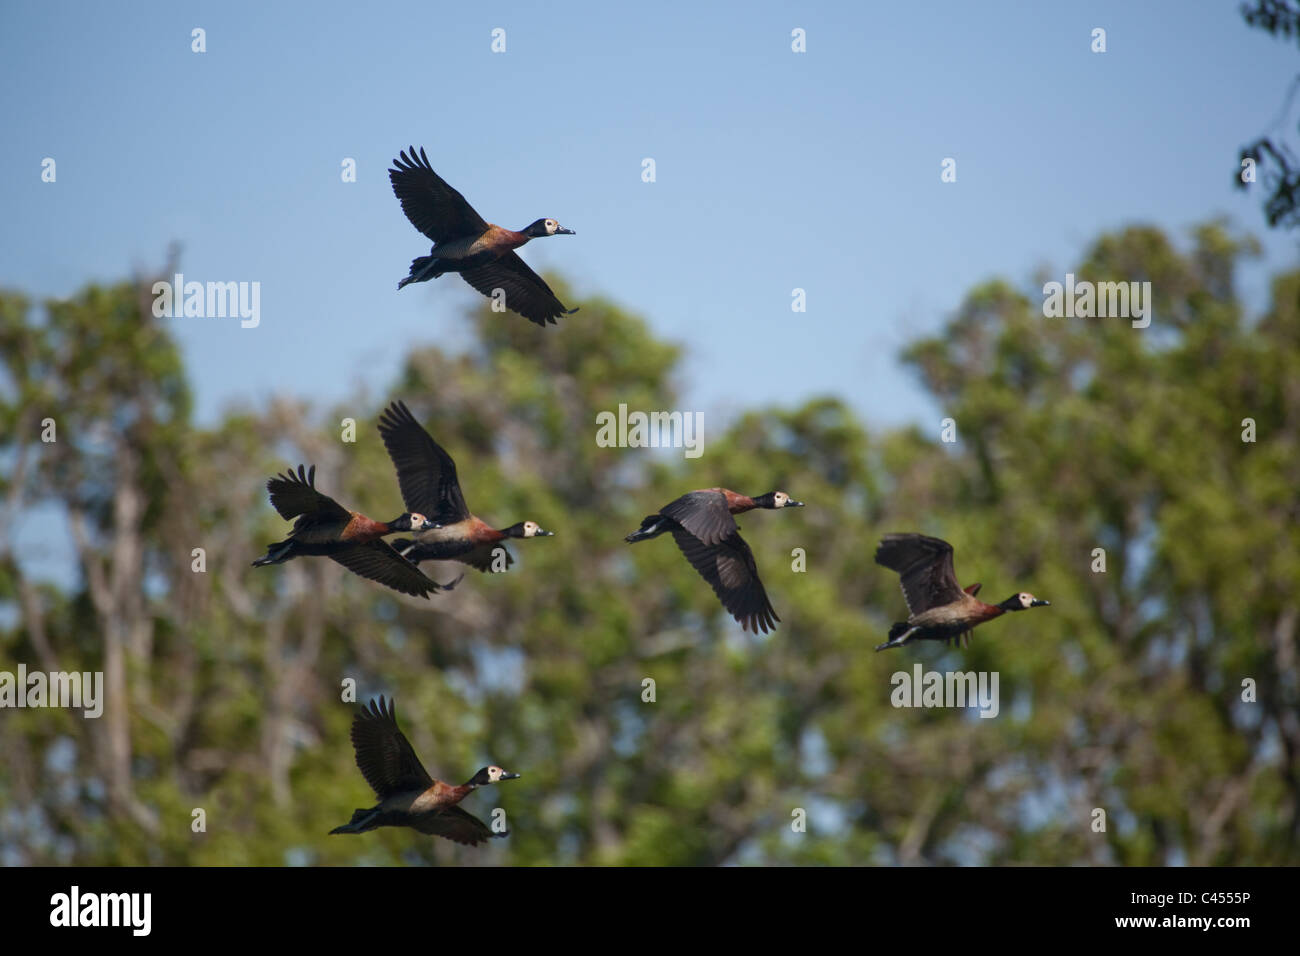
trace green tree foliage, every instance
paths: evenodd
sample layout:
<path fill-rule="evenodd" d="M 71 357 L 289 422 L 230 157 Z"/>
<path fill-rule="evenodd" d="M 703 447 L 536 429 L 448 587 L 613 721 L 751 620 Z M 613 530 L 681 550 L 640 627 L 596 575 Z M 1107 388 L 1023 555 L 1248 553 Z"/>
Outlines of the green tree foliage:
<path fill-rule="evenodd" d="M 792 408 L 750 408 L 726 423 L 705 414 L 705 455 L 596 446 L 598 412 L 683 408 L 676 380 L 682 352 L 613 302 L 590 299 L 557 333 L 479 308 L 469 352 L 414 351 L 388 394 L 320 409 L 286 395 L 268 408 L 232 408 L 214 428 L 194 427 L 178 352 L 135 281 L 34 308 L 19 293 L 0 295 L 3 547 L 0 557 L 0 669 L 105 670 L 110 690 L 102 719 L 54 709 L 0 711 L 0 863 L 334 863 L 688 864 L 747 863 L 1300 863 L 1300 702 L 1295 673 L 1300 617 L 1300 272 L 1278 277 L 1267 314 L 1243 317 L 1232 275 L 1251 245 L 1207 224 L 1183 252 L 1152 228 L 1101 237 L 1075 272 L 1080 279 L 1152 281 L 1155 321 L 1143 331 L 1123 319 L 1044 319 L 1041 293 L 994 281 L 972 291 L 939 335 L 915 342 L 904 356 L 959 429 L 955 445 L 940 441 L 940 424 L 874 433 L 832 395 Z M 318 485 L 350 506 L 386 518 L 402 508 L 374 421 L 389 398 L 401 397 L 456 458 L 470 507 L 497 526 L 532 517 L 558 536 L 511 545 L 517 564 L 505 575 L 468 574 L 454 590 L 421 602 L 381 589 L 319 559 L 254 570 L 248 563 L 286 527 L 265 501 L 264 478 L 293 463 L 316 463 Z M 345 838 L 325 834 L 372 798 L 353 763 L 344 680 L 366 696 L 393 694 L 404 729 L 432 772 L 459 781 L 490 761 L 525 774 L 466 802 L 480 817 L 505 808 L 512 836 L 476 851 L 398 829 Z M 783 624 L 772 636 L 743 635 L 667 538 L 629 548 L 621 537 L 682 490 L 713 485 L 792 492 L 807 509 L 746 515 L 741 522 Z M 1027 587 L 1054 606 L 990 624 L 964 649 L 929 645 L 876 654 L 871 649 L 905 609 L 894 576 L 871 561 L 881 533 L 920 529 L 952 540 L 963 584 L 981 580 L 994 601 Z M 891 675 L 920 661 L 927 669 L 997 671 L 1001 713 L 893 708 Z M 75 557 L 76 573 L 54 584 L 31 575 L 18 527 L 38 515 L 45 548 Z M 58 442 L 39 441 L 44 417 L 57 419 Z M 339 441 L 342 418 L 357 420 L 357 442 Z M 430 564 L 435 579 L 449 581 L 461 567 Z M 206 572 L 192 571 L 192 548 L 206 550 Z M 206 811 L 206 833 L 191 831 L 193 809 Z M 1093 832 L 1093 809 L 1106 810 L 1106 832 Z M 1242 442 L 1244 418 L 1255 420 L 1256 442 Z"/>

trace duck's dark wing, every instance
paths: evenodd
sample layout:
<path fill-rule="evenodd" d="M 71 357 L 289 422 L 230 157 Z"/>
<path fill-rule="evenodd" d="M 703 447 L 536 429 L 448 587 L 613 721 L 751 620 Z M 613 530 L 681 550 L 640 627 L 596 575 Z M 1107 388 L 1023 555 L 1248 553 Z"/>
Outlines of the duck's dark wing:
<path fill-rule="evenodd" d="M 394 703 L 381 696 L 377 703 L 373 700 L 355 716 L 351 731 L 351 738 L 356 754 L 356 763 L 368 783 L 381 800 L 395 793 L 427 790 L 434 783 L 396 723 Z"/>
<path fill-rule="evenodd" d="M 673 528 L 674 538 L 679 548 L 695 569 L 710 585 L 726 610 L 742 624 L 742 628 L 765 633 L 774 629 L 778 620 L 761 582 L 751 550 L 737 531 L 717 544 L 707 544 L 683 528 Z"/>
<path fill-rule="evenodd" d="M 374 540 L 369 542 L 350 546 L 331 553 L 329 557 L 357 575 L 377 582 L 402 593 L 418 597 L 426 597 L 429 593 L 444 590 L 443 586 L 424 575 L 415 564 L 401 556 L 396 550 L 383 540 Z"/>
<path fill-rule="evenodd" d="M 961 600 L 964 594 L 954 572 L 952 546 L 939 539 L 917 534 L 889 534 L 883 538 L 875 553 L 875 562 L 899 573 L 902 590 L 910 613 L 916 615 L 934 607 Z"/>
<path fill-rule="evenodd" d="M 493 838 L 506 836 L 506 832 L 495 833 L 478 818 L 457 806 L 451 806 L 438 811 L 418 816 L 412 823 L 413 827 L 423 833 L 440 836 L 464 845 L 477 846 Z"/>
<path fill-rule="evenodd" d="M 333 499 L 316 490 L 314 486 L 315 465 L 307 472 L 300 463 L 296 473 L 291 470 L 283 474 L 278 474 L 266 483 L 272 505 L 285 520 L 298 519 L 295 526 L 295 534 L 309 528 L 325 526 L 341 530 L 353 516 Z"/>
<path fill-rule="evenodd" d="M 715 545 L 737 532 L 737 525 L 727 506 L 726 499 L 720 491 L 700 490 L 685 494 L 662 508 L 659 513 L 674 521 L 706 545 Z"/>
<path fill-rule="evenodd" d="M 461 271 L 461 277 L 484 296 L 492 297 L 496 289 L 503 290 L 505 307 L 541 326 L 556 324 L 557 317 L 578 311 L 566 309 L 546 283 L 515 252 L 510 252 L 497 259 L 477 267 Z"/>
<path fill-rule="evenodd" d="M 403 151 L 388 171 L 393 189 L 407 218 L 418 230 L 436 243 L 464 237 L 477 237 L 487 230 L 488 224 L 470 205 L 459 192 L 447 184 L 431 167 L 423 148 L 417 153 L 412 145 L 408 151 Z"/>
<path fill-rule="evenodd" d="M 444 524 L 460 521 L 471 516 L 459 484 L 454 461 L 416 420 L 402 401 L 394 401 L 382 414 L 379 421 L 379 432 L 397 472 L 400 490 L 407 509 Z"/>

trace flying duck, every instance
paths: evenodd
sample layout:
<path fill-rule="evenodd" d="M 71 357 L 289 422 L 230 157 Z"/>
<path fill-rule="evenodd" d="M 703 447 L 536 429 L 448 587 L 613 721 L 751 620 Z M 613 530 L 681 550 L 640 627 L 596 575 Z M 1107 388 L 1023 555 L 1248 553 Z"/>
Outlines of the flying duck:
<path fill-rule="evenodd" d="M 434 582 L 403 558 L 382 538 L 390 533 L 416 531 L 433 525 L 420 513 L 405 513 L 390 522 L 375 521 L 358 512 L 347 510 L 314 487 L 315 465 L 307 473 L 300 464 L 297 473 L 290 471 L 267 480 L 271 503 L 284 519 L 296 521 L 287 539 L 268 546 L 267 554 L 251 563 L 254 567 L 279 564 L 303 555 L 327 556 L 356 574 L 408 595 L 426 597 L 429 593 L 454 587 Z"/>
<path fill-rule="evenodd" d="M 430 516 L 432 527 L 415 531 L 414 538 L 395 541 L 394 546 L 406 559 L 416 564 L 425 560 L 456 560 L 482 571 L 506 570 L 514 559 L 501 543 L 505 540 L 552 536 L 553 532 L 542 529 L 535 521 L 523 521 L 503 529 L 496 529 L 469 511 L 460 487 L 454 461 L 417 421 L 403 402 L 395 401 L 380 415 L 379 432 L 397 472 L 401 494 L 408 506 Z M 502 564 L 493 562 L 499 547 Z"/>
<path fill-rule="evenodd" d="M 351 735 L 357 766 L 379 800 L 377 806 L 355 810 L 349 822 L 330 831 L 330 835 L 360 833 L 386 826 L 403 826 L 470 846 L 476 846 L 496 837 L 504 837 L 506 832 L 495 833 L 479 819 L 457 806 L 463 799 L 479 787 L 521 777 L 496 766 L 484 767 L 462 785 L 454 785 L 431 778 L 396 723 L 394 702 L 381 696 L 377 704 L 373 699 L 354 718 Z"/>
<path fill-rule="evenodd" d="M 902 646 L 915 640 L 957 640 L 964 637 L 968 645 L 971 630 L 978 625 L 1007 613 L 1051 604 L 1026 592 L 1020 592 L 995 605 L 986 604 L 975 597 L 981 586 L 977 583 L 961 589 L 954 571 L 952 546 L 943 540 L 914 533 L 885 535 L 874 554 L 876 563 L 899 573 L 902 589 L 909 612 L 907 621 L 893 623 L 889 631 L 889 641 L 877 646 L 875 651 Z"/>
<path fill-rule="evenodd" d="M 679 548 L 695 569 L 710 585 L 726 610 L 745 628 L 754 632 L 774 630 L 779 618 L 773 610 L 759 576 L 751 550 L 741 536 L 733 516 L 756 508 L 773 509 L 804 506 L 782 491 L 774 491 L 753 498 L 722 488 L 712 488 L 693 491 L 683 495 L 643 520 L 638 530 L 626 536 L 625 541 L 633 543 L 653 538 L 665 532 L 671 532 Z"/>
<path fill-rule="evenodd" d="M 398 290 L 410 283 L 430 280 L 449 272 L 457 272 L 475 289 L 491 299 L 498 290 L 504 295 L 504 305 L 538 325 L 555 324 L 558 316 L 578 311 L 566 309 L 546 283 L 513 251 L 535 238 L 575 234 L 552 219 L 539 219 L 517 232 L 485 221 L 455 188 L 450 187 L 432 168 L 422 147 L 418 154 L 413 146 L 399 155 L 388 172 L 393 189 L 409 222 L 435 243 L 429 255 L 413 259 L 409 275 L 398 283 Z"/>

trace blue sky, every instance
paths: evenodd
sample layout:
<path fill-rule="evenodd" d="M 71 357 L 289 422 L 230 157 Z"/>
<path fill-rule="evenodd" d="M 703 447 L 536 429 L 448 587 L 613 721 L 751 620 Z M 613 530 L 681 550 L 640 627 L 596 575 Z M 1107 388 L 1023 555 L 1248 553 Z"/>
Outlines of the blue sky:
<path fill-rule="evenodd" d="M 1236 149 L 1269 127 L 1300 64 L 1300 49 L 1244 26 L 1236 3 L 628 4 L 518 1 L 489 4 L 189 4 L 9 3 L 0 8 L 0 107 L 7 131 L 0 155 L 0 203 L 5 209 L 0 284 L 51 297 L 161 263 L 169 242 L 181 241 L 187 279 L 261 282 L 262 320 L 255 330 L 230 319 L 176 320 L 205 423 L 233 402 L 259 403 L 278 390 L 335 401 L 362 382 L 380 399 L 410 344 L 465 342 L 461 310 L 477 296 L 454 276 L 396 291 L 396 282 L 429 244 L 405 220 L 387 182 L 387 164 L 408 142 L 425 146 L 434 166 L 490 220 L 515 228 L 547 215 L 578 231 L 523 250 L 533 267 L 559 269 L 581 294 L 601 293 L 646 316 L 658 334 L 687 343 L 686 407 L 714 412 L 838 392 L 875 425 L 934 420 L 938 412 L 896 357 L 904 343 L 934 330 L 974 284 L 997 274 L 1023 284 L 1042 267 L 1063 275 L 1100 231 L 1151 222 L 1183 237 L 1189 225 L 1220 214 L 1264 240 L 1267 257 L 1242 275 L 1247 300 L 1262 306 L 1270 273 L 1296 264 L 1295 237 L 1265 229 L 1258 199 L 1231 188 Z M 544 333 L 512 314 L 522 340 L 584 321 L 582 311 Z M 1106 28 L 1108 53 L 1089 52 L 1092 28 Z M 957 183 L 940 183 L 942 158 L 957 159 Z M 358 161 L 358 183 L 340 182 L 343 158 Z M 56 158 L 58 182 L 41 183 L 41 160 Z M 792 288 L 806 289 L 808 312 L 791 313 Z M 206 30 L 207 53 L 190 52 L 192 28 Z M 793 28 L 807 31 L 807 53 L 790 52 Z M 656 159 L 657 182 L 641 182 L 642 158 Z M 491 31 L 506 30 L 506 53 L 491 53 Z"/>

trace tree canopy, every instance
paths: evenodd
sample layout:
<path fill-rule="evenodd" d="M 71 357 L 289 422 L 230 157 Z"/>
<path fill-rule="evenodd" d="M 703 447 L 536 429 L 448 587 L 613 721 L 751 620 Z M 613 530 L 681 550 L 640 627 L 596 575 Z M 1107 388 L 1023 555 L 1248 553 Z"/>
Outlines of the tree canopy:
<path fill-rule="evenodd" d="M 1043 318 L 1042 291 L 995 279 L 972 290 L 937 334 L 914 341 L 902 356 L 957 427 L 955 444 L 927 426 L 875 431 L 831 392 L 796 407 L 752 407 L 709 429 L 702 458 L 597 446 L 597 414 L 617 408 L 680 409 L 681 346 L 656 338 L 646 320 L 612 301 L 588 298 L 561 329 L 523 336 L 519 318 L 476 308 L 468 352 L 417 348 L 385 395 L 324 406 L 287 394 L 266 408 L 233 407 L 212 428 L 194 425 L 185 369 L 167 321 L 151 317 L 142 277 L 36 305 L 19 291 L 0 292 L 0 497 L 0 651 L 9 668 L 103 671 L 107 698 L 99 720 L 66 710 L 7 710 L 0 723 L 0 863 L 17 864 L 507 863 L 511 864 L 930 863 L 1297 864 L 1300 848 L 1300 271 L 1277 276 L 1266 313 L 1246 316 L 1233 277 L 1254 246 L 1215 222 L 1180 244 L 1141 226 L 1100 237 L 1073 271 L 1081 278 L 1151 280 L 1155 320 L 1142 330 L 1121 319 Z M 390 398 L 401 398 L 456 459 L 470 507 L 494 523 L 532 518 L 558 535 L 517 548 L 509 574 L 478 575 L 427 601 L 403 598 L 314 558 L 267 570 L 248 566 L 286 527 L 265 501 L 265 478 L 298 462 L 316 464 L 318 487 L 376 518 L 402 510 L 375 418 Z M 372 796 L 354 765 L 347 729 L 360 702 L 380 692 L 396 698 L 403 728 L 432 774 L 459 781 L 491 762 L 524 774 L 465 803 L 477 816 L 504 808 L 512 834 L 478 851 L 401 830 L 326 837 Z M 782 623 L 771 636 L 743 634 L 667 539 L 631 548 L 621 540 L 646 515 L 684 491 L 718 484 L 753 494 L 782 488 L 809 505 L 791 514 L 753 513 L 740 519 Z M 977 632 L 968 649 L 932 645 L 872 653 L 904 608 L 895 576 L 871 561 L 880 535 L 913 529 L 952 541 L 959 575 L 1000 599 L 1028 585 L 1053 606 Z M 927 669 L 997 671 L 1002 712 L 893 708 L 891 675 L 921 662 Z M 38 514 L 41 546 L 76 560 L 65 582 L 35 576 L 19 530 Z M 547 277 L 563 302 L 578 301 L 559 278 Z M 356 420 L 356 442 L 341 440 L 341 419 Z M 459 572 L 425 565 L 442 582 Z"/>

